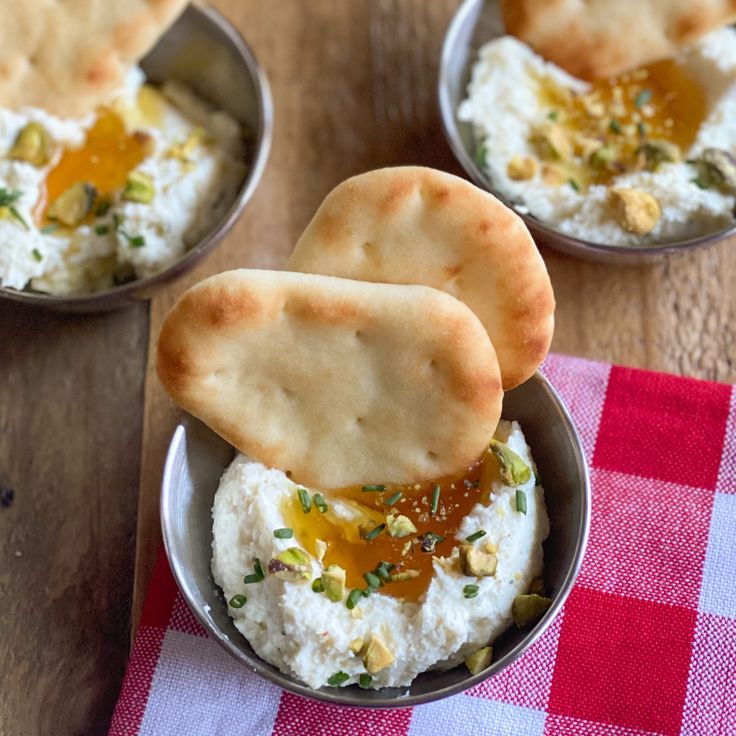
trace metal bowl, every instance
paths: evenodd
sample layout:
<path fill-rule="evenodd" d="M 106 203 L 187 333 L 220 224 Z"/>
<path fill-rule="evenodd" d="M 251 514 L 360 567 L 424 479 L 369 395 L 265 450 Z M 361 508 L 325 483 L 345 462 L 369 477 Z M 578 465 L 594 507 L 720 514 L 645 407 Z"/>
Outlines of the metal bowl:
<path fill-rule="evenodd" d="M 232 447 L 199 422 L 188 416 L 176 430 L 168 450 L 162 486 L 161 513 L 163 537 L 170 565 L 180 590 L 194 614 L 217 642 L 243 665 L 271 682 L 300 695 L 337 704 L 372 707 L 404 707 L 435 700 L 460 692 L 499 672 L 518 658 L 547 628 L 560 610 L 571 589 L 581 563 L 588 535 L 590 508 L 589 480 L 583 449 L 570 417 L 556 392 L 541 374 L 537 374 L 525 383 L 507 394 L 504 400 L 504 417 L 519 421 L 531 446 L 544 485 L 551 529 L 544 546 L 545 562 L 544 575 L 546 586 L 554 602 L 543 618 L 530 630 L 511 629 L 494 642 L 494 661 L 487 670 L 472 676 L 463 665 L 447 671 L 430 671 L 419 675 L 409 687 L 363 690 L 357 687 L 311 689 L 258 657 L 229 617 L 227 605 L 211 574 L 212 515 L 211 510 L 221 475 L 235 455 Z"/>
<path fill-rule="evenodd" d="M 77 312 L 94 312 L 119 308 L 150 297 L 157 287 L 187 271 L 216 246 L 233 225 L 252 196 L 265 167 L 270 148 L 273 122 L 272 101 L 268 82 L 251 51 L 236 29 L 214 9 L 190 4 L 141 63 L 148 80 L 157 83 L 172 79 L 181 81 L 214 106 L 229 113 L 252 133 L 247 155 L 248 170 L 229 206 L 206 234 L 177 262 L 155 275 L 103 290 L 86 294 L 59 296 L 0 287 L 0 298 L 62 311 Z"/>
<path fill-rule="evenodd" d="M 474 154 L 476 146 L 472 126 L 457 119 L 457 108 L 465 97 L 472 66 L 482 45 L 505 32 L 497 0 L 465 0 L 456 13 L 447 30 L 442 49 L 438 86 L 439 105 L 444 132 L 454 154 L 471 179 L 479 186 L 488 190 L 511 208 L 517 209 L 514 203 L 497 191 L 487 174 L 477 165 Z M 699 237 L 661 245 L 621 246 L 590 242 L 563 234 L 527 212 L 519 212 L 533 236 L 536 242 L 567 254 L 598 261 L 626 264 L 648 263 L 667 254 L 679 253 L 719 242 L 736 233 L 736 222 L 724 229 Z"/>

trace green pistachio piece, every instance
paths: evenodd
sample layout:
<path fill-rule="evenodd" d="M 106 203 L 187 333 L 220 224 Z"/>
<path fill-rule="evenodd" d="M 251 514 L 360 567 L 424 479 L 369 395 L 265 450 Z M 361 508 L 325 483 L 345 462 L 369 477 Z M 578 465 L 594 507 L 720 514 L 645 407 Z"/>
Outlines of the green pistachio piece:
<path fill-rule="evenodd" d="M 716 148 L 706 148 L 694 162 L 698 173 L 697 183 L 704 188 L 720 189 L 731 192 L 736 191 L 736 159 L 725 150 Z"/>
<path fill-rule="evenodd" d="M 490 665 L 492 658 L 492 646 L 486 646 L 465 657 L 465 663 L 471 674 L 475 675 L 485 669 Z"/>
<path fill-rule="evenodd" d="M 393 662 L 395 658 L 393 654 L 388 648 L 381 638 L 376 635 L 372 635 L 365 648 L 363 660 L 366 671 L 370 674 L 374 674 L 386 668 Z"/>
<path fill-rule="evenodd" d="M 673 163 L 681 160 L 681 152 L 679 147 L 675 144 L 665 140 L 656 139 L 652 139 L 640 145 L 637 149 L 637 154 L 643 156 L 647 169 L 651 171 L 656 170 L 663 163 Z"/>
<path fill-rule="evenodd" d="M 532 593 L 515 596 L 512 606 L 512 617 L 514 624 L 518 627 L 525 627 L 537 621 L 545 613 L 552 603 L 552 599 L 536 594 Z"/>
<path fill-rule="evenodd" d="M 325 595 L 333 602 L 341 602 L 345 593 L 346 571 L 338 565 L 331 564 L 322 572 L 321 580 Z"/>
<path fill-rule="evenodd" d="M 26 125 L 18 134 L 8 154 L 9 159 L 25 161 L 37 167 L 45 166 L 49 162 L 51 150 L 51 139 L 45 128 L 40 123 L 32 122 Z"/>
<path fill-rule="evenodd" d="M 93 207 L 96 195 L 96 190 L 94 186 L 86 182 L 78 182 L 67 189 L 52 202 L 48 209 L 48 217 L 57 221 L 69 227 L 75 227 L 81 223 Z"/>
<path fill-rule="evenodd" d="M 512 450 L 505 444 L 496 440 L 491 440 L 490 446 L 490 450 L 498 460 L 500 465 L 500 476 L 502 481 L 507 485 L 513 487 L 526 483 L 531 478 L 531 468 L 523 461 L 521 457 Z"/>
<path fill-rule="evenodd" d="M 122 195 L 123 200 L 131 202 L 147 204 L 152 201 L 155 191 L 152 178 L 147 174 L 137 171 L 133 171 L 128 175 Z"/>
<path fill-rule="evenodd" d="M 364 645 L 364 641 L 361 637 L 354 639 L 349 643 L 349 649 L 353 654 L 357 656 L 362 652 Z"/>
<path fill-rule="evenodd" d="M 614 161 L 616 157 L 616 151 L 613 147 L 607 146 L 602 146 L 590 154 L 589 161 L 592 166 L 598 169 L 602 169 L 606 167 Z"/>
<path fill-rule="evenodd" d="M 393 538 L 402 538 L 408 536 L 417 532 L 417 528 L 407 516 L 401 515 L 390 515 L 386 517 L 386 526 L 388 534 Z"/>
<path fill-rule="evenodd" d="M 548 121 L 536 128 L 532 135 L 532 141 L 536 146 L 541 158 L 547 160 L 559 160 L 564 161 L 570 158 L 572 150 L 571 143 L 567 134 L 563 127 L 559 124 Z"/>
<path fill-rule="evenodd" d="M 466 576 L 485 577 L 494 575 L 496 570 L 497 563 L 497 559 L 495 554 L 481 550 L 469 544 L 464 544 L 460 546 L 459 551 L 463 572 Z"/>
<path fill-rule="evenodd" d="M 278 578 L 284 580 L 291 582 L 296 582 L 309 580 L 311 576 L 311 561 L 309 555 L 301 549 L 296 547 L 290 547 L 280 553 L 269 561 L 268 568 L 268 573 Z"/>

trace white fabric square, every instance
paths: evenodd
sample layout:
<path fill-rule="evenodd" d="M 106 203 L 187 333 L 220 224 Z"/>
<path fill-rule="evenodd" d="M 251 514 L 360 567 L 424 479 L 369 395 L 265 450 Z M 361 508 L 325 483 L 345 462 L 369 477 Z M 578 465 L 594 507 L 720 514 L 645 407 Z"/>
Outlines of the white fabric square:
<path fill-rule="evenodd" d="M 441 733 L 456 736 L 543 736 L 546 712 L 460 694 L 456 696 L 433 703 L 417 706 L 413 710 L 408 736 L 436 736 Z"/>
<path fill-rule="evenodd" d="M 699 610 L 710 613 L 732 618 L 736 618 L 736 595 L 734 595 L 734 571 L 736 571 L 736 495 L 730 495 L 717 493 L 713 503 L 708 542 L 701 589 Z"/>
<path fill-rule="evenodd" d="M 151 686 L 148 702 L 139 733 L 143 736 L 199 736 L 203 734 L 226 734 L 230 736 L 265 736 L 272 733 L 281 695 L 280 689 L 248 671 L 225 652 L 213 640 L 169 629 L 164 638 L 158 663 Z"/>

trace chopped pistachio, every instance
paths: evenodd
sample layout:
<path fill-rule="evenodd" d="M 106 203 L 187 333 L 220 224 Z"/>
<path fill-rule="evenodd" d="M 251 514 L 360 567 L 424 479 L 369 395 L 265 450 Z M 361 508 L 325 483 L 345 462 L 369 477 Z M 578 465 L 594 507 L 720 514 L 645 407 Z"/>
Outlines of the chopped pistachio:
<path fill-rule="evenodd" d="M 470 576 L 481 577 L 491 576 L 495 574 L 497 563 L 496 555 L 479 549 L 470 544 L 462 544 L 459 549 L 460 558 L 464 575 Z"/>
<path fill-rule="evenodd" d="M 345 593 L 346 571 L 336 564 L 331 564 L 322 572 L 321 580 L 325 595 L 333 602 L 338 602 L 342 600 Z"/>
<path fill-rule="evenodd" d="M 74 227 L 80 224 L 91 210 L 95 201 L 96 191 L 94 186 L 86 182 L 79 182 L 69 187 L 52 202 L 48 209 L 49 218 L 56 220 L 69 227 Z"/>
<path fill-rule="evenodd" d="M 545 613 L 552 603 L 552 599 L 532 593 L 531 594 L 519 595 L 515 597 L 512 606 L 512 617 L 514 624 L 518 627 L 524 627 L 537 621 Z"/>
<path fill-rule="evenodd" d="M 490 665 L 492 658 L 492 646 L 486 646 L 465 657 L 465 663 L 471 674 L 475 675 L 485 669 Z"/>
<path fill-rule="evenodd" d="M 505 444 L 494 439 L 490 444 L 490 450 L 498 460 L 500 465 L 500 472 L 501 480 L 507 485 L 514 487 L 527 482 L 531 476 L 531 468 L 523 461 L 521 457 Z"/>
<path fill-rule="evenodd" d="M 316 593 L 320 593 L 324 592 L 324 587 L 322 583 L 321 578 L 316 578 L 312 583 L 312 591 Z"/>
<path fill-rule="evenodd" d="M 390 578 L 392 582 L 403 582 L 409 580 L 418 578 L 421 573 L 417 570 L 412 569 L 408 569 L 398 572 L 394 572 L 390 574 Z"/>
<path fill-rule="evenodd" d="M 613 207 L 614 217 L 621 227 L 628 232 L 640 235 L 647 234 L 655 227 L 661 216 L 661 211 L 658 201 L 649 193 L 639 189 L 631 188 L 610 189 L 609 196 Z"/>
<path fill-rule="evenodd" d="M 43 167 L 48 163 L 51 155 L 51 139 L 45 128 L 37 122 L 32 122 L 23 127 L 18 134 L 8 154 L 9 159 L 25 161 L 36 167 Z"/>
<path fill-rule="evenodd" d="M 354 609 L 362 596 L 362 591 L 359 589 L 352 589 L 348 595 L 345 606 L 350 610 Z"/>
<path fill-rule="evenodd" d="M 280 553 L 274 558 L 269 561 L 268 568 L 268 573 L 278 578 L 284 580 L 291 582 L 298 582 L 310 579 L 311 563 L 308 554 L 301 549 L 296 547 L 290 547 Z"/>
<path fill-rule="evenodd" d="M 736 158 L 726 151 L 718 148 L 706 148 L 697 159 L 693 162 L 696 167 L 698 174 L 696 182 L 702 188 L 711 188 L 720 189 L 730 192 L 736 192 Z"/>
<path fill-rule="evenodd" d="M 386 528 L 389 535 L 393 538 L 402 538 L 408 536 L 417 532 L 417 528 L 407 516 L 403 515 L 390 515 L 386 517 Z"/>
<path fill-rule="evenodd" d="M 427 553 L 434 553 L 438 543 L 444 541 L 445 537 L 433 532 L 425 532 L 418 537 L 421 543 L 421 551 Z"/>
<path fill-rule="evenodd" d="M 532 156 L 528 156 L 516 155 L 511 158 L 507 165 L 507 175 L 513 180 L 519 181 L 532 179 L 536 174 L 539 168 L 537 159 Z"/>
<path fill-rule="evenodd" d="M 324 540 L 317 538 L 315 541 L 315 545 L 316 559 L 321 563 L 325 555 L 328 548 L 328 544 Z"/>
<path fill-rule="evenodd" d="M 373 634 L 367 643 L 363 657 L 364 666 L 369 674 L 374 674 L 386 668 L 393 662 L 395 658 L 393 654 L 388 648 L 381 638 Z"/>
<path fill-rule="evenodd" d="M 359 655 L 362 650 L 364 646 L 364 640 L 359 637 L 352 640 L 349 644 L 349 649 L 355 656 Z"/>
<path fill-rule="evenodd" d="M 570 141 L 567 134 L 562 126 L 552 121 L 547 121 L 534 130 L 532 136 L 532 141 L 535 145 L 542 159 L 551 160 L 560 160 L 564 161 L 570 158 L 572 149 Z"/>
<path fill-rule="evenodd" d="M 643 157 L 644 165 L 647 170 L 653 171 L 659 168 L 662 163 L 674 163 L 681 160 L 681 151 L 678 145 L 666 140 L 652 139 L 640 145 L 636 150 L 636 154 Z"/>
<path fill-rule="evenodd" d="M 602 146 L 591 153 L 589 157 L 589 162 L 594 168 L 601 169 L 605 168 L 615 160 L 616 156 L 616 150 L 610 146 Z"/>
<path fill-rule="evenodd" d="M 153 180 L 149 175 L 139 171 L 133 171 L 128 176 L 121 196 L 124 201 L 146 204 L 150 203 L 153 199 L 155 191 Z"/>

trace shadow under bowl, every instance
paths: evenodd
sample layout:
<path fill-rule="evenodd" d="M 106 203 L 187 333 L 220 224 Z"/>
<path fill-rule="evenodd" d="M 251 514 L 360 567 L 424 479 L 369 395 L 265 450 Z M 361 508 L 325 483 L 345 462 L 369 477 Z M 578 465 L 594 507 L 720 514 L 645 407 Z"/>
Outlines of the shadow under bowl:
<path fill-rule="evenodd" d="M 251 51 L 236 29 L 220 14 L 213 9 L 190 4 L 140 64 L 148 80 L 155 84 L 174 79 L 185 84 L 204 100 L 234 117 L 250 133 L 247 148 L 247 171 L 232 199 L 217 221 L 213 222 L 208 232 L 175 263 L 152 276 L 91 293 L 60 296 L 0 287 L 0 299 L 69 312 L 101 312 L 126 306 L 149 298 L 158 287 L 190 270 L 197 262 L 214 249 L 234 224 L 252 196 L 264 170 L 270 149 L 273 124 L 272 101 L 268 82 Z"/>
<path fill-rule="evenodd" d="M 591 260 L 621 265 L 651 264 L 667 255 L 687 252 L 694 249 L 718 243 L 736 234 L 736 221 L 727 227 L 699 237 L 658 245 L 625 246 L 591 242 L 561 233 L 529 213 L 518 211 L 519 202 L 513 202 L 495 188 L 490 178 L 477 163 L 475 155 L 476 143 L 472 125 L 457 119 L 457 109 L 465 98 L 473 66 L 483 45 L 505 33 L 498 0 L 465 0 L 457 11 L 448 28 L 443 44 L 438 81 L 438 96 L 442 123 L 445 135 L 455 156 L 473 182 L 491 193 L 520 215 L 537 243 L 567 254 Z"/>
<path fill-rule="evenodd" d="M 467 689 L 504 669 L 526 651 L 548 627 L 565 602 L 580 567 L 587 540 L 590 512 L 590 491 L 587 467 L 582 446 L 571 419 L 558 395 L 539 371 L 530 380 L 505 395 L 503 417 L 518 420 L 531 447 L 543 483 L 550 522 L 550 534 L 544 545 L 544 580 L 553 604 L 541 620 L 529 629 L 511 628 L 494 642 L 494 662 L 481 673 L 472 676 L 464 665 L 445 671 L 435 670 L 420 674 L 409 687 L 363 690 L 356 686 L 313 690 L 260 658 L 231 621 L 226 602 L 211 573 L 212 516 L 211 509 L 221 475 L 234 457 L 234 449 L 199 421 L 187 416 L 175 432 L 167 454 L 161 497 L 161 514 L 163 537 L 170 565 L 179 588 L 194 614 L 213 638 L 245 667 L 280 687 L 306 697 L 341 705 L 372 707 L 405 707 L 443 698 Z"/>

